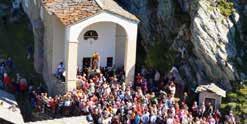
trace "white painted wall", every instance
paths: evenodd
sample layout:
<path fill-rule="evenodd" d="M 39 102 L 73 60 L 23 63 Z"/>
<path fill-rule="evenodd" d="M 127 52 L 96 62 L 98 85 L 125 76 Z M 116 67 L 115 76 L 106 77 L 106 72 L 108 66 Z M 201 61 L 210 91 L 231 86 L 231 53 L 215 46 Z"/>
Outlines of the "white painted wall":
<path fill-rule="evenodd" d="M 46 10 L 44 9 L 40 11 L 41 4 L 40 0 L 36 1 L 38 3 L 29 4 L 27 9 L 25 6 L 25 1 L 27 0 L 22 0 L 24 9 L 27 14 L 31 17 L 36 19 L 41 17 L 44 23 L 44 28 L 45 32 L 44 37 L 44 59 L 43 76 L 48 86 L 49 90 L 53 90 L 51 86 L 52 78 L 52 74 L 54 71 L 55 65 L 60 62 L 63 57 L 65 61 L 67 90 L 71 90 L 76 87 L 76 68 L 81 62 L 81 58 L 78 57 L 77 52 L 79 46 L 79 50 L 87 49 L 89 48 L 81 45 L 81 40 L 79 37 L 82 32 L 90 25 L 104 22 L 107 22 L 112 25 L 104 25 L 104 29 L 99 27 L 99 29 L 104 31 L 101 33 L 107 33 L 102 35 L 103 36 L 107 36 L 107 40 L 103 40 L 107 43 L 103 43 L 104 49 L 104 53 L 106 57 L 111 56 L 121 56 L 120 58 L 116 58 L 113 62 L 124 64 L 127 78 L 127 82 L 129 81 L 133 81 L 134 77 L 135 66 L 136 56 L 136 46 L 137 32 L 138 22 L 132 21 L 117 15 L 107 12 L 103 12 L 96 15 L 80 22 L 76 24 L 69 26 L 63 27 L 58 23 L 53 21 L 56 16 L 48 14 Z M 117 35 L 122 35 L 121 31 L 126 32 L 127 37 L 126 42 L 120 37 Z M 117 24 L 123 27 L 120 32 L 116 25 Z M 116 40 L 121 42 L 117 44 L 111 43 Z M 102 62 L 102 66 L 106 64 L 106 60 Z M 99 48 L 100 44 L 98 44 L 95 49 Z M 87 53 L 78 52 L 81 54 L 85 54 Z M 101 34 L 99 32 L 100 37 L 101 39 Z M 34 7 L 30 7 L 31 4 Z M 116 35 L 116 31 L 118 32 Z M 123 55 L 123 51 L 125 52 Z M 113 25 L 111 24 L 116 23 Z"/>
<path fill-rule="evenodd" d="M 138 22 L 131 21 L 124 18 L 120 16 L 112 14 L 108 12 L 103 12 L 99 14 L 82 21 L 76 24 L 69 26 L 67 31 L 68 31 L 69 34 L 66 40 L 67 40 L 67 42 L 73 41 L 74 42 L 78 42 L 78 38 L 80 34 L 84 29 L 90 25 L 100 22 L 112 22 L 117 24 L 123 27 L 126 32 L 128 37 L 132 37 L 134 40 L 136 37 L 136 35 L 135 35 L 137 31 Z M 136 42 L 135 40 L 134 42 Z"/>
<path fill-rule="evenodd" d="M 127 36 L 125 31 L 121 26 L 117 25 L 116 28 L 116 41 L 115 45 L 116 43 L 115 50 L 115 65 L 118 67 L 123 67 L 124 65 L 125 53 L 127 40 Z"/>
<path fill-rule="evenodd" d="M 126 32 L 127 36 L 127 42 L 124 44 L 126 45 L 125 52 L 124 67 L 126 74 L 126 81 L 127 83 L 133 81 L 134 79 L 135 70 L 136 56 L 137 33 L 138 26 L 138 22 L 129 20 L 118 15 L 107 12 L 101 12 L 101 13 L 82 21 L 67 27 L 66 26 L 65 33 L 65 55 L 65 68 L 67 69 L 66 74 L 66 79 L 67 89 L 68 91 L 72 90 L 77 87 L 76 86 L 76 75 L 77 71 L 76 69 L 78 65 L 78 57 L 77 53 L 79 44 L 79 40 L 78 39 L 80 35 L 84 30 L 84 29 L 93 24 L 95 24 L 101 22 L 112 22 L 117 24 L 123 27 L 123 28 Z"/>
<path fill-rule="evenodd" d="M 85 57 L 92 57 L 92 56 L 94 52 L 98 52 L 100 56 L 100 66 L 105 67 L 107 64 L 107 57 L 113 57 L 113 60 L 115 60 L 115 52 L 116 34 L 116 25 L 115 23 L 107 22 L 101 22 L 89 26 L 82 31 L 78 39 L 79 42 L 78 47 L 78 59 L 77 63 L 79 67 L 80 66 L 82 65 L 82 59 Z M 98 33 L 98 37 L 99 36 L 97 40 L 91 39 L 84 40 L 84 34 L 89 30 L 94 30 Z"/>

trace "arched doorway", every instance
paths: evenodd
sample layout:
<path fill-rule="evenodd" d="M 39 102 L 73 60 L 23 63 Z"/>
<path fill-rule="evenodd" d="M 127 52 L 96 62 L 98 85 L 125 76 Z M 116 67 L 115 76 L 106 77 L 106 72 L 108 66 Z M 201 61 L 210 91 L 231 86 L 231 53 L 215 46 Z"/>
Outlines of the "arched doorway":
<path fill-rule="evenodd" d="M 125 77 L 125 82 L 130 83 L 128 82 L 133 82 L 134 78 L 135 69 L 136 53 L 137 34 L 138 22 L 127 19 L 108 12 L 103 12 L 99 14 L 85 20 L 83 20 L 73 25 L 71 25 L 65 28 L 65 68 L 67 69 L 66 74 L 66 82 L 68 91 L 73 90 L 76 86 L 76 80 L 77 67 L 82 65 L 83 54 L 88 54 L 87 56 L 91 56 L 92 52 L 104 51 L 105 56 L 100 59 L 104 61 L 101 66 L 106 66 L 108 53 L 107 55 L 106 52 L 107 50 L 113 56 L 112 60 L 110 57 L 108 60 L 114 62 L 112 63 L 116 66 L 124 65 Z M 95 50 L 95 45 L 89 50 L 90 47 L 80 46 L 82 45 L 86 45 L 82 43 L 88 42 L 89 45 L 91 40 L 83 42 L 82 40 L 86 39 L 83 37 L 86 32 L 91 30 L 96 31 L 89 28 L 92 26 L 101 27 L 97 24 L 102 25 L 101 29 L 103 33 L 107 32 L 108 28 L 115 25 L 115 28 L 111 29 L 115 31 L 115 36 L 111 34 L 107 39 L 114 38 L 115 44 L 108 43 L 105 39 L 100 46 Z M 123 45 L 119 44 L 118 39 L 122 38 L 124 39 Z M 109 35 L 101 35 L 98 33 L 98 40 L 103 36 L 107 37 Z M 78 49 L 82 50 L 79 54 Z M 125 54 L 120 55 L 118 53 L 123 53 Z M 111 45 L 112 47 L 107 48 Z M 100 55 L 102 53 L 99 53 L 99 57 Z M 123 52 L 119 49 L 122 49 Z M 88 51 L 92 51 L 88 53 Z"/>
<path fill-rule="evenodd" d="M 114 67 L 119 68 L 124 66 L 125 62 L 125 55 L 127 39 L 127 34 L 124 28 L 118 24 L 111 22 L 98 22 L 93 24 L 92 24 L 83 29 L 78 38 L 78 59 L 77 61 L 78 67 L 88 67 L 92 66 L 92 55 L 96 52 L 98 53 L 100 57 L 99 66 L 102 67 Z"/>

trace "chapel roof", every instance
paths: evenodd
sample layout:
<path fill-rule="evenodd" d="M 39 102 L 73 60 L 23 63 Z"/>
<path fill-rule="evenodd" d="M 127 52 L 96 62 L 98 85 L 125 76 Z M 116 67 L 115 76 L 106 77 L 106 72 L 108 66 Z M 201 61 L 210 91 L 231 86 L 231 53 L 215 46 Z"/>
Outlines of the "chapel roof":
<path fill-rule="evenodd" d="M 134 15 L 125 10 L 116 3 L 115 1 L 111 0 L 42 0 L 43 5 L 46 10 L 56 15 L 63 24 L 67 26 L 78 22 L 87 18 L 95 15 L 101 12 L 106 11 L 123 17 L 127 19 L 135 21 L 139 21 L 138 18 Z"/>
<path fill-rule="evenodd" d="M 201 85 L 196 88 L 195 92 L 198 92 L 196 93 L 200 92 L 209 91 L 214 93 L 220 96 L 225 97 L 226 97 L 226 91 L 224 91 L 224 90 L 220 88 L 216 85 L 213 83 L 206 85 Z"/>

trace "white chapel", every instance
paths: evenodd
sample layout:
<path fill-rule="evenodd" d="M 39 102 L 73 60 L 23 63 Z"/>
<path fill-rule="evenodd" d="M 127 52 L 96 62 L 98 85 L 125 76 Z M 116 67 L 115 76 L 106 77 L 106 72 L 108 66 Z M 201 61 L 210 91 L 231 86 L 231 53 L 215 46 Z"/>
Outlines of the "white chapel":
<path fill-rule="evenodd" d="M 136 16 L 125 10 L 112 0 L 22 0 L 22 6 L 33 24 L 37 18 L 41 20 L 44 26 L 43 43 L 43 71 L 43 75 L 50 91 L 54 82 L 53 75 L 59 62 L 63 62 L 65 66 L 65 75 L 66 90 L 69 91 L 76 88 L 77 72 L 77 68 L 83 66 L 90 66 L 92 55 L 96 52 L 100 57 L 98 65 L 100 67 L 124 67 L 126 78 L 126 83 L 134 80 L 136 57 L 137 33 L 139 20 Z M 34 61 L 38 62 L 40 58 L 36 58 Z M 40 50 L 36 48 L 35 52 L 40 52 Z"/>

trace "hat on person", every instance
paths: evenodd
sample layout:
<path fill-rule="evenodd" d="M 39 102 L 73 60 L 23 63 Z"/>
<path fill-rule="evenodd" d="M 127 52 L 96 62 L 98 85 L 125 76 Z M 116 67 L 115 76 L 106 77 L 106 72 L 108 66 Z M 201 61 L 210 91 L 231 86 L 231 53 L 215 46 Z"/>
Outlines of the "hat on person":
<path fill-rule="evenodd" d="M 160 93 L 163 95 L 167 96 L 167 93 L 166 92 L 161 90 Z"/>

